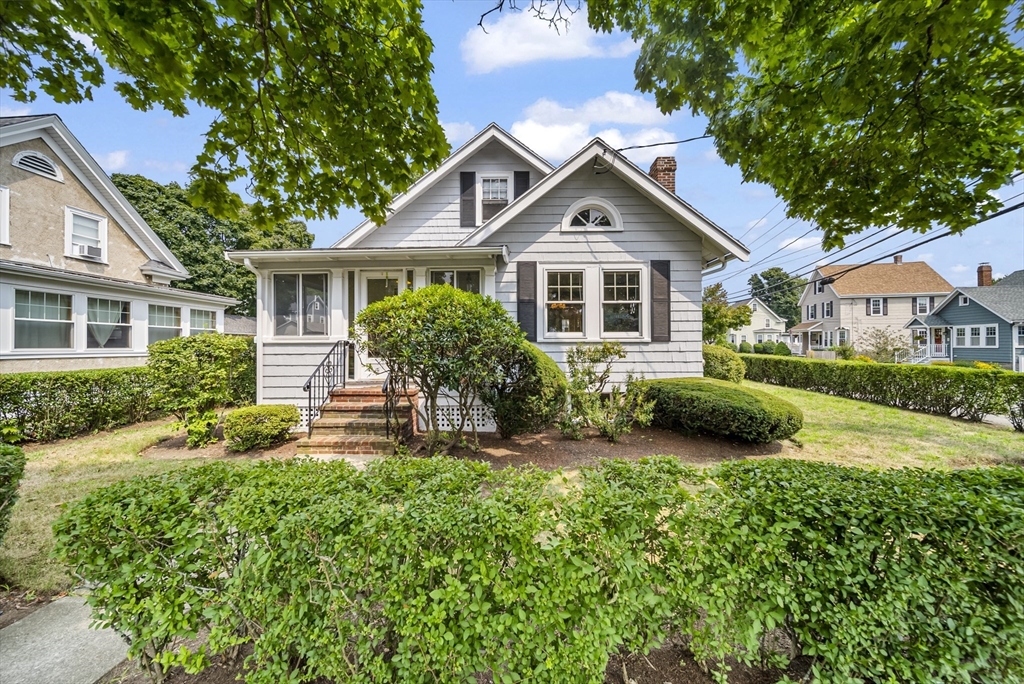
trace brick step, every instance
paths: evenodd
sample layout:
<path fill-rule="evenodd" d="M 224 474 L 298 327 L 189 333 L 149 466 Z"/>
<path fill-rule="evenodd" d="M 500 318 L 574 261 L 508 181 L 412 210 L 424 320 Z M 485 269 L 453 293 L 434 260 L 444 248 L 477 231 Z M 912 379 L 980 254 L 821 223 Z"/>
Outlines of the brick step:
<path fill-rule="evenodd" d="M 376 383 L 371 385 L 348 385 L 345 387 L 336 387 L 329 392 L 331 398 L 350 398 L 354 400 L 365 397 L 379 397 L 384 395 L 382 383 Z M 405 393 L 405 396 L 413 397 L 417 395 L 419 391 L 417 387 L 409 387 Z"/>
<path fill-rule="evenodd" d="M 296 444 L 296 453 L 307 455 L 339 455 L 354 454 L 377 455 L 394 455 L 394 442 L 381 436 L 371 435 L 315 435 L 299 439 Z"/>
<path fill-rule="evenodd" d="M 383 417 L 358 417 L 351 417 L 347 414 L 332 413 L 321 417 L 313 423 L 313 435 L 378 435 L 382 436 L 386 434 L 387 422 Z M 410 435 L 412 425 L 409 417 L 405 416 L 400 421 L 400 433 Z"/>
<path fill-rule="evenodd" d="M 321 408 L 321 417 L 330 415 L 336 417 L 383 417 L 385 408 L 385 403 L 382 398 L 379 401 L 371 402 L 345 403 L 333 401 L 326 402 Z"/>

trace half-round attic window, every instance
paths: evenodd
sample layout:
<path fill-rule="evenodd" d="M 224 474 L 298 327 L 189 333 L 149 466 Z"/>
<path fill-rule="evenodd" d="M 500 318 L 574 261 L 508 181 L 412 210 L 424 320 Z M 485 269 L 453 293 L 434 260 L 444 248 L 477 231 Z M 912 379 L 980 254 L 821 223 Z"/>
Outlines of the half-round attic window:
<path fill-rule="evenodd" d="M 562 221 L 562 230 L 566 232 L 590 232 L 619 231 L 623 229 L 621 216 L 615 207 L 607 201 L 597 197 L 588 197 L 574 203 L 565 214 Z"/>
<path fill-rule="evenodd" d="M 16 154 L 12 162 L 13 166 L 38 175 L 54 180 L 62 182 L 63 178 L 61 170 L 51 159 L 36 151 L 32 150 L 26 150 Z"/>

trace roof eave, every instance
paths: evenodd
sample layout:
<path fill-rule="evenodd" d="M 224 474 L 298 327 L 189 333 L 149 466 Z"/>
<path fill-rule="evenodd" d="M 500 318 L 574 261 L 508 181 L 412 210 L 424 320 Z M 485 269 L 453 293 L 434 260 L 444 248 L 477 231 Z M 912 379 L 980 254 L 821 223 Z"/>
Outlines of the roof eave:
<path fill-rule="evenodd" d="M 509 257 L 508 245 L 495 245 L 493 246 L 467 247 L 378 248 L 327 248 L 296 250 L 265 250 L 225 251 L 225 257 L 231 262 L 241 264 L 255 264 L 261 261 L 313 262 L 327 260 L 335 261 L 348 259 L 364 261 L 438 258 L 450 258 L 497 257 L 507 264 Z"/>

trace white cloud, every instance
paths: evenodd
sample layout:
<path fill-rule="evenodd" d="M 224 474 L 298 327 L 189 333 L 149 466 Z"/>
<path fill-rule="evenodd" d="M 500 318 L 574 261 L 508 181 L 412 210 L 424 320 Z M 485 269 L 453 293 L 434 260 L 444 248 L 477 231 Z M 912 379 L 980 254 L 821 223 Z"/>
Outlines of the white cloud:
<path fill-rule="evenodd" d="M 0 115 L 7 117 L 13 117 L 26 116 L 31 113 L 31 108 L 26 106 L 24 107 L 14 107 L 4 106 L 0 108 Z"/>
<path fill-rule="evenodd" d="M 104 154 L 94 155 L 97 161 L 106 172 L 112 172 L 124 169 L 128 165 L 129 151 L 125 150 L 118 150 Z"/>
<path fill-rule="evenodd" d="M 992 276 L 994 280 L 998 280 L 1004 278 L 1005 274 L 999 272 L 995 272 Z"/>
<path fill-rule="evenodd" d="M 762 226 L 767 223 L 767 218 L 762 218 L 757 220 L 751 221 L 746 225 L 746 230 L 753 230 Z"/>
<path fill-rule="evenodd" d="M 547 62 L 583 58 L 620 58 L 632 54 L 640 46 L 626 37 L 600 34 L 590 28 L 587 22 L 586 7 L 584 6 L 570 18 L 569 25 L 556 31 L 548 22 L 527 12 L 510 12 L 502 15 L 493 23 L 485 24 L 486 31 L 476 25 L 468 31 L 460 45 L 463 60 L 470 74 L 484 74 L 505 68 L 543 60 Z"/>
<path fill-rule="evenodd" d="M 949 269 L 954 273 L 962 273 L 968 271 L 969 267 L 961 264 L 957 264 Z"/>
<path fill-rule="evenodd" d="M 779 248 L 789 250 L 798 250 L 813 247 L 820 247 L 822 241 L 821 237 L 803 237 L 799 238 L 788 238 L 779 243 Z"/>
<path fill-rule="evenodd" d="M 638 95 L 615 91 L 609 91 L 600 96 L 589 99 L 577 107 L 566 107 L 550 99 L 542 98 L 538 100 L 524 110 L 524 116 L 533 119 L 566 122 L 564 123 L 654 125 L 663 123 L 667 117 L 657 107 L 655 102 Z"/>
<path fill-rule="evenodd" d="M 914 260 L 919 261 L 929 261 L 933 259 L 935 253 L 920 253 L 915 256 Z"/>
<path fill-rule="evenodd" d="M 147 160 L 143 162 L 145 167 L 168 173 L 186 173 L 190 167 L 183 162 L 178 161 L 168 162 L 157 160 Z"/>
<path fill-rule="evenodd" d="M 712 147 L 702 153 L 702 158 L 706 161 L 715 162 L 719 162 L 723 161 L 715 148 Z"/>
<path fill-rule="evenodd" d="M 990 196 L 997 200 L 1001 200 L 1002 199 L 999 193 L 995 190 L 989 190 L 988 193 Z"/>
<path fill-rule="evenodd" d="M 468 122 L 441 122 L 441 125 L 445 132 L 446 137 L 451 145 L 455 146 L 459 145 L 467 140 L 475 134 L 477 130 L 473 124 Z"/>
<path fill-rule="evenodd" d="M 85 34 L 72 31 L 68 31 L 71 36 L 85 47 L 86 51 L 91 53 L 96 50 L 95 44 L 91 37 Z"/>

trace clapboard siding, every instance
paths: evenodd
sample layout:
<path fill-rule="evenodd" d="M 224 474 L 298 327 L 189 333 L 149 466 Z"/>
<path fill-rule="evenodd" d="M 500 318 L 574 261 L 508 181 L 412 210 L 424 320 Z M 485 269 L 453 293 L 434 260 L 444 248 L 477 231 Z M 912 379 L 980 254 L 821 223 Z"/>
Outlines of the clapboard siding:
<path fill-rule="evenodd" d="M 307 407 L 307 395 L 302 389 L 303 385 L 333 346 L 335 341 L 325 341 L 302 343 L 285 343 L 263 342 L 262 347 L 262 360 L 259 377 L 261 403 L 268 404 L 280 403 L 297 405 L 304 418 Z"/>
<path fill-rule="evenodd" d="M 701 241 L 697 235 L 661 210 L 613 173 L 597 174 L 585 167 L 565 180 L 487 240 L 487 244 L 506 244 L 510 252 L 510 263 L 497 268 L 496 297 L 514 318 L 517 314 L 516 285 L 516 261 L 537 261 L 539 270 L 547 264 L 600 264 L 618 262 L 643 262 L 649 267 L 651 260 L 670 260 L 671 342 L 622 341 L 628 357 L 618 364 L 612 381 L 621 381 L 629 370 L 654 378 L 701 375 L 703 367 L 701 347 Z M 613 203 L 622 216 L 624 228 L 621 232 L 593 233 L 562 233 L 560 228 L 563 215 L 573 203 L 587 196 L 596 196 Z M 564 368 L 566 351 L 576 343 L 545 341 L 540 335 L 538 345 Z M 650 315 L 650 294 L 645 292 L 645 317 Z M 543 282 L 538 282 L 538 298 L 543 298 Z M 544 328 L 540 319 L 538 329 Z"/>
<path fill-rule="evenodd" d="M 539 180 L 540 174 L 521 159 L 499 143 L 493 142 L 483 148 L 461 165 L 452 169 L 428 191 L 408 205 L 389 221 L 354 246 L 361 248 L 384 247 L 408 247 L 453 246 L 474 231 L 476 227 L 460 228 L 460 171 L 474 171 L 477 175 L 477 184 L 482 177 L 493 174 L 508 175 L 510 199 L 513 189 L 513 171 L 527 171 L 531 173 L 531 186 Z"/>
<path fill-rule="evenodd" d="M 960 360 L 979 361 L 987 363 L 1000 364 L 1012 369 L 1013 359 L 1013 349 L 1012 326 L 973 300 L 966 306 L 960 306 L 956 296 L 942 309 L 936 312 L 953 327 L 966 327 L 998 325 L 998 347 L 952 347 L 954 361 Z M 955 330 L 951 340 L 955 342 Z"/>

